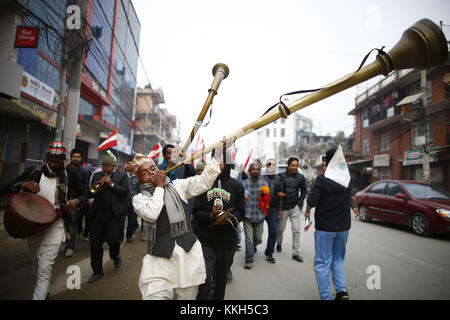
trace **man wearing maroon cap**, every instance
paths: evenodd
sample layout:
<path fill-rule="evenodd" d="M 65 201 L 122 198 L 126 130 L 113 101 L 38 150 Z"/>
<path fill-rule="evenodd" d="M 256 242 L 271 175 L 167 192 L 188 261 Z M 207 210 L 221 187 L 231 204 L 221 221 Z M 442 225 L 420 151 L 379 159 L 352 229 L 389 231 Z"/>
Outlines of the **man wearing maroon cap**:
<path fill-rule="evenodd" d="M 78 204 L 77 200 L 67 200 L 67 193 L 68 185 L 66 172 L 64 166 L 67 151 L 64 144 L 56 141 L 51 143 L 47 149 L 46 158 L 42 165 L 26 168 L 24 172 L 13 181 L 2 188 L 0 194 L 7 194 L 16 193 L 22 191 L 35 193 L 47 199 L 55 208 L 59 212 L 69 212 Z M 52 274 L 52 267 L 59 252 L 61 244 L 65 239 L 65 232 L 62 219 L 57 218 L 50 227 L 34 236 L 27 238 L 30 250 L 37 259 L 37 281 L 33 296 L 33 300 L 42 300 L 47 298 Z"/>

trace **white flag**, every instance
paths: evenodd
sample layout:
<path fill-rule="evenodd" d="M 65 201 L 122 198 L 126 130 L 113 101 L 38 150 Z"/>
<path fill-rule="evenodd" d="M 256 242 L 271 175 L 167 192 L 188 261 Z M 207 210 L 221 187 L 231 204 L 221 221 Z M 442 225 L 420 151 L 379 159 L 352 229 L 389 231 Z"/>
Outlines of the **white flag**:
<path fill-rule="evenodd" d="M 341 145 L 340 144 L 331 160 L 327 165 L 327 168 L 324 175 L 327 178 L 341 185 L 346 188 L 348 187 L 350 180 L 350 175 L 347 164 L 345 160 Z"/>

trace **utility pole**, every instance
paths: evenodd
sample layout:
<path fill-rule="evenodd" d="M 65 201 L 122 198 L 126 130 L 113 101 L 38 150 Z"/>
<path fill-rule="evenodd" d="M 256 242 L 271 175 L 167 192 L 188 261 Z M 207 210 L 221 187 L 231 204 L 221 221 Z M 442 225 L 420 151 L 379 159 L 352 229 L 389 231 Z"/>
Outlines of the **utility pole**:
<path fill-rule="evenodd" d="M 75 147 L 79 105 L 80 98 L 81 80 L 83 65 L 83 60 L 86 43 L 85 35 L 87 0 L 79 0 L 78 3 L 81 15 L 81 28 L 68 31 L 71 41 L 71 48 L 67 52 L 69 56 L 68 59 L 71 62 L 66 66 L 70 74 L 68 96 L 68 104 L 64 127 L 64 142 L 69 151 Z"/>
<path fill-rule="evenodd" d="M 67 70 L 67 56 L 65 48 L 66 48 L 65 41 L 66 39 L 64 31 L 64 37 L 62 40 L 61 66 L 60 77 L 60 86 L 59 91 L 60 101 L 58 106 L 56 127 L 55 138 L 56 141 L 63 141 L 63 115 L 65 103 L 64 99 L 65 95 L 66 74 Z"/>
<path fill-rule="evenodd" d="M 426 115 L 427 97 L 427 86 L 426 73 L 426 69 L 421 71 L 421 87 L 423 94 L 422 98 L 423 112 L 422 120 L 423 120 L 424 127 L 425 143 L 423 147 L 423 182 L 430 183 L 430 152 L 429 137 L 428 139 L 429 133 L 429 120 Z"/>

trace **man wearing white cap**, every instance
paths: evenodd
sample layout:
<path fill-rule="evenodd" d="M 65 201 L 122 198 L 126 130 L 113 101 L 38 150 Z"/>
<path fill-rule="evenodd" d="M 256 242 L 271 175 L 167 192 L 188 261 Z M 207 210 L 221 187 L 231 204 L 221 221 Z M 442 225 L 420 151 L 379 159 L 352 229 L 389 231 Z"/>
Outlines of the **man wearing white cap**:
<path fill-rule="evenodd" d="M 172 181 L 159 169 L 151 158 L 141 158 L 138 173 L 138 177 L 142 192 L 133 197 L 132 202 L 137 215 L 143 219 L 144 226 L 143 235 L 148 242 L 148 250 L 143 260 L 143 264 L 139 280 L 139 286 L 144 300 L 195 300 L 199 285 L 205 282 L 206 275 L 205 264 L 201 245 L 193 231 L 188 210 L 188 199 L 203 193 L 210 189 L 217 177 L 221 173 L 219 162 L 213 159 L 207 165 L 201 175 Z"/>

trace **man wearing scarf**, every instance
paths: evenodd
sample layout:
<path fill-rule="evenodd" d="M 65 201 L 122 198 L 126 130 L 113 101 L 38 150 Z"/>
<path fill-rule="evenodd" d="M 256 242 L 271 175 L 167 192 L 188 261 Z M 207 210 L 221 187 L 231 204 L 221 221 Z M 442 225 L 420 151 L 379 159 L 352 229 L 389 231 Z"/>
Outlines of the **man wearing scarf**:
<path fill-rule="evenodd" d="M 5 186 L 0 192 L 2 194 L 16 193 L 20 191 L 36 193 L 49 201 L 54 206 L 57 211 L 57 216 L 69 212 L 78 204 L 76 199 L 67 201 L 67 177 L 63 162 L 66 158 L 66 148 L 64 144 L 60 142 L 51 142 L 47 150 L 45 162 L 41 165 L 27 168 L 24 172 L 12 182 Z M 33 296 L 33 300 L 43 300 L 47 298 L 52 274 L 52 267 L 59 252 L 61 244 L 65 239 L 65 232 L 62 219 L 57 218 L 50 227 L 34 236 L 27 238 L 31 253 L 37 257 L 37 281 Z"/>
<path fill-rule="evenodd" d="M 205 264 L 201 245 L 192 229 L 188 208 L 188 200 L 209 190 L 221 171 L 219 163 L 214 159 L 206 166 L 202 174 L 184 179 L 178 179 L 171 181 L 156 165 L 151 158 L 144 159 L 140 158 L 141 164 L 138 170 L 138 177 L 142 192 L 133 197 L 132 202 L 137 215 L 143 219 L 144 227 L 143 233 L 144 239 L 148 241 L 148 249 L 143 261 L 143 265 L 139 280 L 139 286 L 144 300 L 179 300 L 184 299 L 195 300 L 198 290 L 198 286 L 204 282 L 206 277 Z"/>

